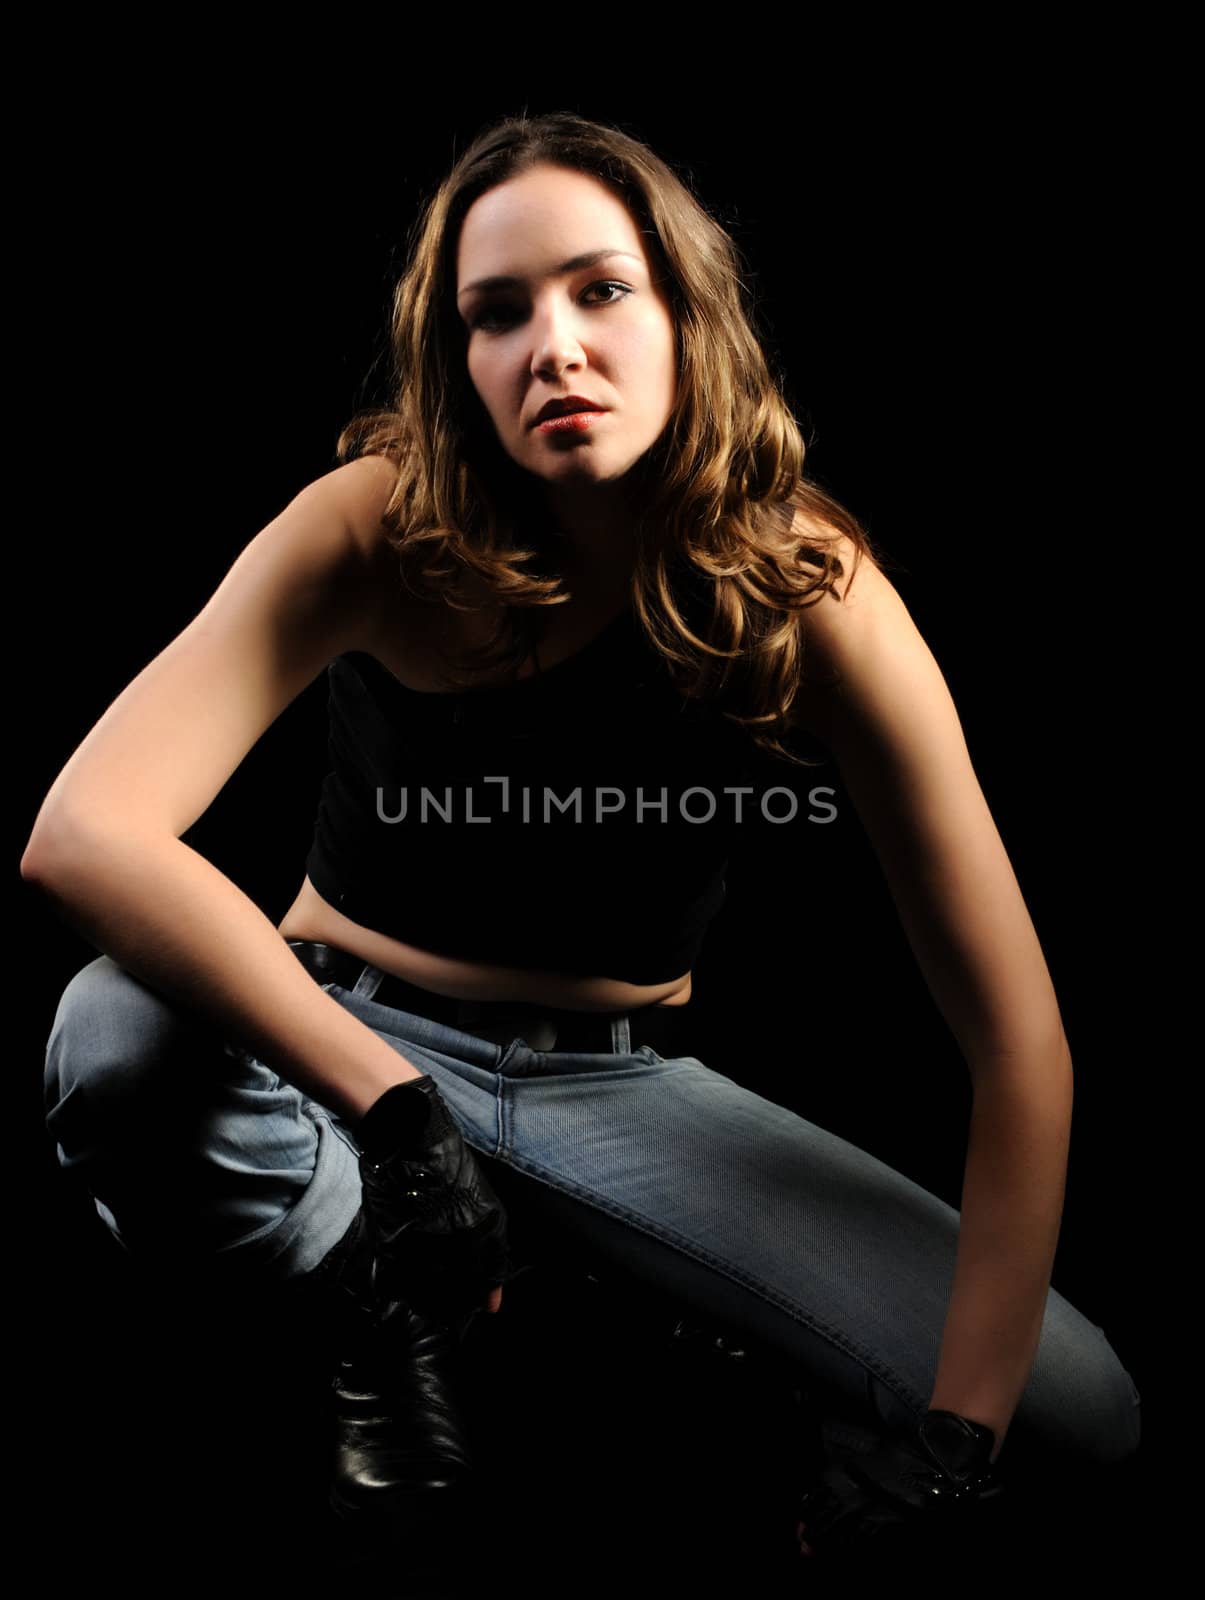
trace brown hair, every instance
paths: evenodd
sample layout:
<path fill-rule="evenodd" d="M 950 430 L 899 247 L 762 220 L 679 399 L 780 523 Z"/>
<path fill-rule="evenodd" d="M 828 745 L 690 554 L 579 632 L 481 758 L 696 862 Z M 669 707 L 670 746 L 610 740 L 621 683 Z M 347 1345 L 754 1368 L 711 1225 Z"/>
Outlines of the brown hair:
<path fill-rule="evenodd" d="M 466 611 L 501 605 L 501 623 L 480 648 L 461 656 L 471 671 L 501 665 L 517 668 L 529 653 L 533 617 L 571 597 L 545 562 L 550 547 L 538 489 L 503 450 L 467 373 L 464 326 L 456 310 L 456 254 L 461 224 L 471 204 L 486 191 L 541 162 L 586 173 L 609 186 L 629 208 L 669 298 L 676 330 L 678 381 L 674 412 L 659 439 L 631 471 L 639 507 L 632 601 L 641 626 L 687 697 L 714 700 L 726 718 L 746 729 L 759 749 L 796 762 L 784 745 L 804 653 L 803 613 L 845 573 L 834 547 L 843 534 L 854 547 L 854 564 L 877 555 L 855 517 L 803 475 L 804 443 L 752 327 L 738 246 L 664 161 L 628 133 L 569 113 L 507 118 L 479 135 L 457 161 L 411 229 L 406 268 L 395 290 L 391 341 L 394 371 L 392 405 L 357 416 L 338 437 L 339 462 L 372 452 L 390 458 L 400 471 L 383 520 L 407 590 Z"/>

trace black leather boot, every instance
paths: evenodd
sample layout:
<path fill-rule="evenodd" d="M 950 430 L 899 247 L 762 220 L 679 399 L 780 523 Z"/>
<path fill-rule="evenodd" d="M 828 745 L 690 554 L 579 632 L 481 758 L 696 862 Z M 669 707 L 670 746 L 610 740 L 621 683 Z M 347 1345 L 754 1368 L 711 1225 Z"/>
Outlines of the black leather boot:
<path fill-rule="evenodd" d="M 451 1324 L 417 1313 L 399 1299 L 382 1303 L 372 1290 L 372 1258 L 363 1216 L 359 1213 L 327 1274 L 339 1295 L 338 1327 L 339 1355 L 333 1382 L 334 1449 L 330 1501 L 332 1508 L 345 1517 L 429 1506 L 464 1487 L 472 1469 L 465 1423 L 457 1395 L 460 1386 L 461 1344 L 470 1318 Z"/>

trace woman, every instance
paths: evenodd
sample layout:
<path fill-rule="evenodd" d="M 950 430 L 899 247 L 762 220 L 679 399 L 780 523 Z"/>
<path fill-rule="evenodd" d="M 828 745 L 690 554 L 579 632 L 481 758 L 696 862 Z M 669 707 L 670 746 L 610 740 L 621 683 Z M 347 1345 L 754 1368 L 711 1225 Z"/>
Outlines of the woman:
<path fill-rule="evenodd" d="M 427 207 L 395 305 L 396 404 L 344 431 L 337 469 L 311 484 L 247 546 L 200 615 L 126 689 L 75 753 L 45 799 L 22 868 L 102 952 L 63 993 L 47 1053 L 48 1123 L 63 1163 L 82 1172 L 104 1220 L 128 1249 L 163 1269 L 339 1284 L 360 1312 L 342 1376 L 334 1503 L 348 1513 L 461 1481 L 468 1463 L 447 1358 L 476 1308 L 498 1312 L 523 1218 L 549 1217 L 696 1308 L 784 1353 L 843 1414 L 873 1425 L 873 1450 L 852 1450 L 830 1435 L 831 1464 L 799 1513 L 804 1554 L 868 1547 L 886 1531 L 923 1539 L 999 1491 L 998 1457 L 1014 1419 L 1040 1451 L 1106 1464 L 1138 1446 L 1138 1393 L 1100 1331 L 1050 1289 L 1071 1128 L 1072 1064 L 1046 965 L 936 665 L 855 519 L 802 477 L 803 445 L 749 325 L 734 245 L 654 153 L 615 129 L 564 115 L 506 121 L 472 143 Z M 830 752 L 880 858 L 919 964 L 972 1072 L 974 1099 L 961 1215 L 879 1161 L 713 1071 L 685 1048 L 693 963 L 724 895 L 723 870 L 742 798 L 771 810 L 747 779 L 754 753 L 796 763 L 795 738 Z M 278 714 L 324 669 L 330 678 L 332 761 L 304 880 L 279 926 L 180 839 Z"/>

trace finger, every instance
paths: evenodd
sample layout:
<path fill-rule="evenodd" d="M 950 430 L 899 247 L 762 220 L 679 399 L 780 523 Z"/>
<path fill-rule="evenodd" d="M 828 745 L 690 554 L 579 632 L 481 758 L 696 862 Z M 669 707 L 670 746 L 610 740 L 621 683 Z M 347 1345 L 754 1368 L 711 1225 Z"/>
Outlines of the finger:
<path fill-rule="evenodd" d="M 486 1303 L 486 1308 L 488 1312 L 495 1313 L 499 1310 L 502 1302 L 502 1286 L 497 1286 L 491 1290 Z"/>

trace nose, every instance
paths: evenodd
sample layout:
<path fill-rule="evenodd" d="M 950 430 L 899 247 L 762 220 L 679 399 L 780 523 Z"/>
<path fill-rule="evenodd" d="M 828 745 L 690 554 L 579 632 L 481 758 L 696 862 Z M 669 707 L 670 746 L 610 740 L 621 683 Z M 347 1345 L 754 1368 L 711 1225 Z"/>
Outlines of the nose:
<path fill-rule="evenodd" d="M 563 303 L 547 303 L 542 307 L 535 307 L 532 319 L 533 343 L 531 369 L 534 376 L 541 377 L 555 377 L 567 369 L 577 369 L 583 364 L 584 356 L 575 326 L 573 307 Z"/>

